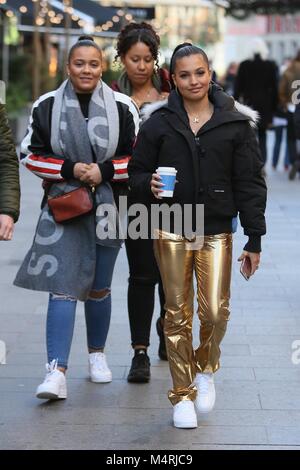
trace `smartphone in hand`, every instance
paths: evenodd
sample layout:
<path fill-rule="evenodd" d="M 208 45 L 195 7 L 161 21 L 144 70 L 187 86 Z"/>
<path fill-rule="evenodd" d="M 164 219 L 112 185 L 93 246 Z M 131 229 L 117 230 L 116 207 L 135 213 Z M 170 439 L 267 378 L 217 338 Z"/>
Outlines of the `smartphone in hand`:
<path fill-rule="evenodd" d="M 250 257 L 247 256 L 242 260 L 240 268 L 240 272 L 245 279 L 246 280 L 248 281 L 250 279 L 251 275 L 251 262 Z"/>

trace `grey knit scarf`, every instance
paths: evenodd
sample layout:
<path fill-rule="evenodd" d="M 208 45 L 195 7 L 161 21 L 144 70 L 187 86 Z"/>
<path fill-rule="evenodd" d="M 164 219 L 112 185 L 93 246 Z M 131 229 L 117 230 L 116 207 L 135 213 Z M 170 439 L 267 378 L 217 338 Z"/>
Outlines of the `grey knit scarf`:
<path fill-rule="evenodd" d="M 107 215 L 102 208 L 107 206 L 115 208 L 112 189 L 109 183 L 101 183 L 96 190 L 96 215 L 94 212 L 64 224 L 57 224 L 54 220 L 47 204 L 43 208 L 38 222 L 33 243 L 20 268 L 15 280 L 15 285 L 28 289 L 58 293 L 69 295 L 80 300 L 85 300 L 92 286 L 95 274 L 96 252 L 96 244 L 114 247 L 121 246 L 121 241 L 118 237 L 112 238 L 108 232 L 117 233 L 113 225 L 117 222 L 117 217 L 108 223 Z M 114 156 L 117 147 L 119 135 L 119 115 L 113 92 L 107 85 L 99 83 L 92 96 L 89 108 L 89 119 L 87 124 L 80 110 L 80 105 L 71 83 L 67 81 L 56 91 L 52 114 L 51 141 L 53 152 L 57 155 L 61 155 L 75 162 L 93 163 L 93 153 L 98 164 Z M 56 183 L 51 186 L 49 195 L 54 196 L 66 193 L 82 184 L 75 179 L 66 182 Z M 107 233 L 108 237 L 102 237 Z"/>

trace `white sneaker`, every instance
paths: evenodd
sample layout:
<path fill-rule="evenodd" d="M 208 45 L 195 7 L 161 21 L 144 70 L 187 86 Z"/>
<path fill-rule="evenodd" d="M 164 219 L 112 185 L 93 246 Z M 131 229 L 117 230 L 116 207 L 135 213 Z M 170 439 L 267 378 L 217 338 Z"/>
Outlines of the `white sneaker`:
<path fill-rule="evenodd" d="M 214 383 L 214 378 L 212 373 L 197 373 L 194 383 L 197 388 L 197 396 L 195 401 L 195 405 L 196 409 L 199 413 L 207 413 L 211 411 L 214 407 L 215 403 L 216 395 Z"/>
<path fill-rule="evenodd" d="M 90 378 L 92 382 L 99 383 L 107 383 L 112 381 L 112 373 L 107 364 L 106 357 L 104 353 L 101 352 L 89 353 L 89 368 Z"/>
<path fill-rule="evenodd" d="M 195 411 L 194 402 L 190 400 L 184 400 L 176 404 L 173 408 L 173 419 L 174 427 L 179 428 L 197 428 L 197 416 Z"/>
<path fill-rule="evenodd" d="M 57 360 L 52 360 L 50 364 L 46 364 L 47 373 L 43 383 L 38 386 L 36 392 L 36 397 L 40 399 L 46 399 L 50 400 L 63 399 L 67 398 L 67 394 L 66 379 L 64 373 L 63 373 L 57 369 Z"/>

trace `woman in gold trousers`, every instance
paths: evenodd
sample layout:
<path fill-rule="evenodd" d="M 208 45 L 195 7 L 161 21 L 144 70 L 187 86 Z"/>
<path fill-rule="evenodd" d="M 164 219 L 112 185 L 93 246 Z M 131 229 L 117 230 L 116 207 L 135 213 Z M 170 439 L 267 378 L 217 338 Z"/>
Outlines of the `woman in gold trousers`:
<path fill-rule="evenodd" d="M 197 413 L 212 411 L 215 401 L 214 373 L 219 369 L 220 345 L 225 333 L 229 316 L 230 284 L 231 280 L 233 219 L 239 214 L 240 221 L 248 240 L 239 259 L 248 261 L 249 275 L 253 275 L 260 263 L 261 236 L 265 234 L 266 185 L 261 174 L 262 162 L 254 130 L 257 117 L 254 111 L 239 104 L 212 82 L 208 59 L 204 51 L 188 43 L 176 47 L 171 60 L 170 69 L 174 87 L 168 99 L 141 127 L 129 168 L 131 190 L 144 196 L 147 192 L 152 205 L 157 204 L 179 205 L 183 221 L 189 221 L 192 229 L 184 227 L 180 232 L 173 216 L 168 231 L 163 220 L 155 227 L 154 248 L 163 283 L 166 300 L 166 315 L 164 327 L 169 364 L 174 386 L 169 392 L 169 398 L 173 406 L 174 427 L 189 428 L 197 427 Z M 161 166 L 176 168 L 177 180 L 172 198 L 162 198 L 163 183 L 156 170 Z M 192 338 L 193 306 L 193 282 L 194 272 L 197 280 L 198 313 L 200 321 L 200 345 L 194 352 Z M 195 208 L 204 205 L 203 230 L 199 230 L 199 213 Z M 192 207 L 190 218 L 186 217 L 187 207 Z"/>

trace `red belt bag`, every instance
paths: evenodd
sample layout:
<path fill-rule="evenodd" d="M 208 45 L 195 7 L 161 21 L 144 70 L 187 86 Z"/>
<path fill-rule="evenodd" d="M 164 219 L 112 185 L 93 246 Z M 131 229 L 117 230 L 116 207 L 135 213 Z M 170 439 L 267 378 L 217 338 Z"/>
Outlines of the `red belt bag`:
<path fill-rule="evenodd" d="M 67 193 L 59 196 L 53 197 L 48 198 L 48 205 L 50 209 L 54 219 L 58 223 L 63 223 L 88 213 L 91 212 L 94 206 L 93 194 L 95 190 L 95 187 L 90 188 L 83 186 Z"/>

